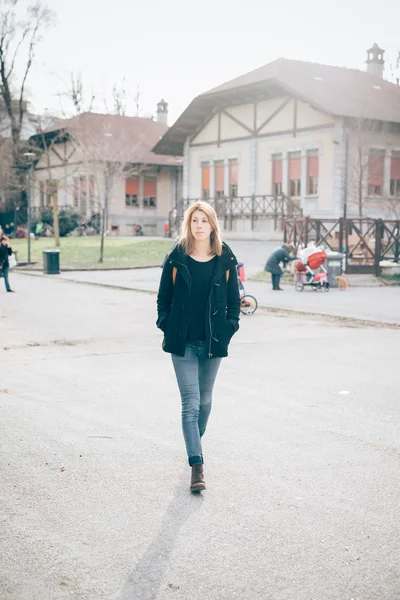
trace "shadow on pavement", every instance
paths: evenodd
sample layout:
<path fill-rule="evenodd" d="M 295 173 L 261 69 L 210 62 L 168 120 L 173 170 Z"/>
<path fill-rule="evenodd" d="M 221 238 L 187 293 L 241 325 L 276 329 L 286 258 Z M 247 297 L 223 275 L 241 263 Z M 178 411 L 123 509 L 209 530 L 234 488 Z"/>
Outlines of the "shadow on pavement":
<path fill-rule="evenodd" d="M 156 600 L 164 572 L 167 566 L 181 528 L 194 513 L 202 507 L 203 499 L 202 494 L 190 494 L 189 489 L 190 470 L 186 467 L 164 517 L 160 531 L 134 569 L 126 582 L 124 587 L 117 599 L 122 600 Z"/>

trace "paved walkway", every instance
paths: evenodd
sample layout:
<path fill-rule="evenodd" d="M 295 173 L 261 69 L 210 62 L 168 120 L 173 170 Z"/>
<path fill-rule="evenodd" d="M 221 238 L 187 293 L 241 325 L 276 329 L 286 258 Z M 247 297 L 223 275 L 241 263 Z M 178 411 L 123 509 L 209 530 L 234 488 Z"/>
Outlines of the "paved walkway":
<path fill-rule="evenodd" d="M 295 291 L 293 285 L 284 284 L 284 292 L 273 292 L 269 283 L 246 282 L 246 291 L 256 297 L 260 306 L 315 314 L 372 321 L 382 323 L 400 324 L 400 286 L 366 287 L 350 287 L 345 292 L 341 292 L 337 289 L 331 289 L 328 294 L 314 291 L 307 289 L 300 293 Z M 98 284 L 136 290 L 157 292 L 161 271 L 159 267 L 158 268 L 140 269 L 108 271 L 83 271 L 67 272 L 57 276 L 47 276 L 77 282 Z"/>
<path fill-rule="evenodd" d="M 199 496 L 189 494 L 189 470 L 181 431 L 180 400 L 170 356 L 161 351 L 162 333 L 155 328 L 155 296 L 73 283 L 57 277 L 12 275 L 17 293 L 8 295 L 0 287 L 0 356 L 1 480 L 0 600 L 395 600 L 399 600 L 400 512 L 400 407 L 396 354 L 399 332 L 388 328 L 348 326 L 319 319 L 258 313 L 243 320 L 218 374 L 209 426 L 203 442 L 207 491 Z"/>
<path fill-rule="evenodd" d="M 272 292 L 270 284 L 246 282 L 246 290 L 257 298 L 260 306 L 347 318 L 400 324 L 400 287 L 379 285 L 379 281 L 369 276 L 352 276 L 350 288 L 345 292 L 341 292 L 337 289 L 331 289 L 330 294 L 318 293 L 308 289 L 300 293 L 295 291 L 293 285 L 284 285 L 285 291 L 281 293 Z M 58 276 L 49 276 L 77 282 L 84 282 L 153 292 L 157 291 L 161 272 L 161 268 L 104 271 L 84 271 L 66 272 Z M 244 262 L 247 276 L 262 270 L 266 260 L 271 253 L 279 244 L 278 242 L 260 241 L 228 240 L 228 242 L 239 259 Z"/>

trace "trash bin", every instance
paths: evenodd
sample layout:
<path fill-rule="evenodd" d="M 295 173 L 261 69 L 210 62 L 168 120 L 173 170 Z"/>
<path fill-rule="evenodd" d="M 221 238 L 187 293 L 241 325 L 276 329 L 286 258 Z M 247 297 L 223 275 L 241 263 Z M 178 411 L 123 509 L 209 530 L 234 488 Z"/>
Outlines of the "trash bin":
<path fill-rule="evenodd" d="M 44 274 L 60 274 L 60 252 L 57 248 L 53 250 L 43 250 L 43 270 Z"/>
<path fill-rule="evenodd" d="M 331 287 L 339 287 L 336 281 L 336 277 L 342 275 L 342 269 L 343 257 L 342 253 L 338 252 L 332 252 L 329 254 L 327 254 L 326 264 L 326 268 L 328 275 L 328 280 Z"/>

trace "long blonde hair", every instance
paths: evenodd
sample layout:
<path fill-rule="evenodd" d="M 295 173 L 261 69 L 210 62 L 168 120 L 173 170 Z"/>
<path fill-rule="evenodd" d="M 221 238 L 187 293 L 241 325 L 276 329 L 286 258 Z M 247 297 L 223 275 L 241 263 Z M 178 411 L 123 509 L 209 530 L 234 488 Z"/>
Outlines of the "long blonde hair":
<path fill-rule="evenodd" d="M 191 222 L 193 213 L 198 210 L 204 212 L 208 220 L 211 227 L 210 244 L 212 254 L 220 256 L 222 253 L 222 242 L 220 228 L 216 212 L 212 206 L 206 202 L 198 200 L 185 211 L 181 227 L 181 231 L 178 243 L 187 254 L 192 254 L 195 248 L 195 240 L 191 231 Z"/>

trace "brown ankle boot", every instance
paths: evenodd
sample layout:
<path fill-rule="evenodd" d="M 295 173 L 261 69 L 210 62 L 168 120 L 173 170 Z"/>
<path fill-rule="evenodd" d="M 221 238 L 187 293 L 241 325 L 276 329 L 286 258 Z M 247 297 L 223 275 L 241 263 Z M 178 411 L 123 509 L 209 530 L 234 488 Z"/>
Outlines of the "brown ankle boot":
<path fill-rule="evenodd" d="M 192 465 L 191 482 L 190 488 L 191 492 L 199 492 L 206 489 L 206 486 L 204 478 L 203 465 L 201 464 Z"/>

